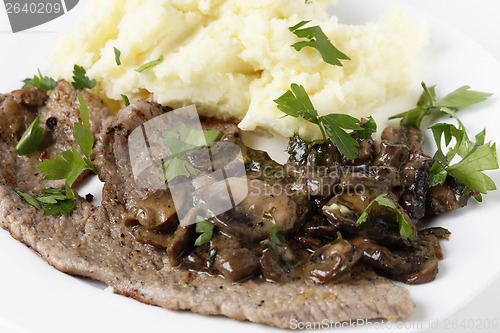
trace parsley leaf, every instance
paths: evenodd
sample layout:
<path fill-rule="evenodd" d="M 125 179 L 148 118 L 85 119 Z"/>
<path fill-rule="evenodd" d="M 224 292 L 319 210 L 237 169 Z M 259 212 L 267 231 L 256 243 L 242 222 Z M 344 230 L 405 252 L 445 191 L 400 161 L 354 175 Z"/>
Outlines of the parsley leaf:
<path fill-rule="evenodd" d="M 16 146 L 16 150 L 20 156 L 25 155 L 32 153 L 36 151 L 43 141 L 44 133 L 44 128 L 39 127 L 40 117 L 41 116 L 37 116 L 24 133 Z"/>
<path fill-rule="evenodd" d="M 121 65 L 120 55 L 121 57 L 121 51 L 119 50 L 115 47 L 114 47 L 115 61 L 118 67 L 119 66 Z"/>
<path fill-rule="evenodd" d="M 169 148 L 170 155 L 166 160 L 162 161 L 162 168 L 164 171 L 164 181 L 170 181 L 176 177 L 182 175 L 188 177 L 197 175 L 200 171 L 189 164 L 186 159 L 185 156 L 188 151 L 208 145 L 219 140 L 223 133 L 220 131 L 211 129 L 203 130 L 194 129 L 183 124 L 182 123 L 179 132 L 167 130 L 163 132 L 163 142 Z"/>
<path fill-rule="evenodd" d="M 72 82 L 72 86 L 76 89 L 78 90 L 86 88 L 91 89 L 96 86 L 96 82 L 93 78 L 92 80 L 88 77 L 86 76 L 86 72 L 84 68 L 75 64 L 74 67 L 73 74 L 73 78 L 74 82 Z"/>
<path fill-rule="evenodd" d="M 302 21 L 294 26 L 289 28 L 290 31 L 300 38 L 306 38 L 310 40 L 306 41 L 302 41 L 291 45 L 297 52 L 308 46 L 314 48 L 319 51 L 323 60 L 329 64 L 339 66 L 343 66 L 340 60 L 350 60 L 350 58 L 336 48 L 330 41 L 319 26 L 314 26 L 307 28 L 299 29 L 311 21 Z"/>
<path fill-rule="evenodd" d="M 471 189 L 484 194 L 488 191 L 495 190 L 496 186 L 491 178 L 490 178 L 481 171 L 499 169 L 495 144 L 485 143 L 485 129 L 476 135 L 476 142 L 472 142 L 468 137 L 465 128 L 461 122 L 458 129 L 454 124 L 443 123 L 439 123 L 430 127 L 433 133 L 434 139 L 438 148 L 434 156 L 435 161 L 432 167 L 429 182 L 431 187 L 445 182 L 448 173 L 467 186 Z M 460 161 L 450 166 L 452 161 L 457 155 L 462 158 Z M 449 147 L 448 152 L 445 154 L 441 144 L 444 136 L 444 147 Z M 457 143 L 452 147 L 449 146 L 453 137 Z"/>
<path fill-rule="evenodd" d="M 73 149 L 62 152 L 62 158 L 54 156 L 50 159 L 47 159 L 38 165 L 38 169 L 45 175 L 44 179 L 53 180 L 65 179 L 67 199 L 71 199 L 75 196 L 71 189 L 72 185 L 81 173 L 86 170 L 90 170 L 97 174 L 97 172 L 90 159 L 90 155 L 94 140 L 90 129 L 88 109 L 86 102 L 82 95 L 78 92 L 77 96 L 80 103 L 80 115 L 83 125 L 78 123 L 74 123 L 74 128 L 73 135 L 85 156 L 83 158 L 77 150 Z"/>
<path fill-rule="evenodd" d="M 273 242 L 277 245 L 280 246 L 285 244 L 286 242 L 286 240 L 284 234 L 284 227 L 281 225 L 277 225 L 270 228 L 270 237 Z"/>
<path fill-rule="evenodd" d="M 129 98 L 125 95 L 121 94 L 121 96 L 125 106 L 129 106 L 130 104 Z"/>
<path fill-rule="evenodd" d="M 24 201 L 37 209 L 41 209 L 41 207 L 38 201 L 33 196 L 29 194 L 19 190 L 15 190 L 14 192 L 20 196 Z"/>
<path fill-rule="evenodd" d="M 74 123 L 74 129 L 73 136 L 79 145 L 81 149 L 85 156 L 85 161 L 91 169 L 96 170 L 91 167 L 92 165 L 90 161 L 90 155 L 94 142 L 94 138 L 90 128 L 89 112 L 88 107 L 85 100 L 83 96 L 78 91 L 77 96 L 79 101 L 80 107 L 80 117 L 82 121 L 82 124 L 78 123 Z"/>
<path fill-rule="evenodd" d="M 297 118 L 302 118 L 314 124 L 318 125 L 324 139 L 328 136 L 332 142 L 336 145 L 341 154 L 352 160 L 356 158 L 359 143 L 344 130 L 354 130 L 363 136 L 376 130 L 376 125 L 373 118 L 366 122 L 364 127 L 359 125 L 360 120 L 345 114 L 336 114 L 334 113 L 323 116 L 319 116 L 312 103 L 303 86 L 293 83 L 291 83 L 291 89 L 274 101 L 277 105 L 277 108 L 289 116 Z"/>
<path fill-rule="evenodd" d="M 140 66 L 137 70 L 135 71 L 140 73 L 146 70 L 156 66 L 163 62 L 164 60 L 164 56 L 162 55 L 156 60 L 154 60 Z"/>
<path fill-rule="evenodd" d="M 470 90 L 470 86 L 463 86 L 450 93 L 440 100 L 436 100 L 435 87 L 433 86 L 429 88 L 423 81 L 421 84 L 424 90 L 415 108 L 388 118 L 391 119 L 402 118 L 399 125 L 414 125 L 419 128 L 424 117 L 433 114 L 446 113 L 455 116 L 455 113 L 461 108 L 483 101 L 492 94 Z"/>
<path fill-rule="evenodd" d="M 67 199 L 67 196 L 63 189 L 48 188 L 44 190 L 42 195 L 36 196 L 31 195 L 27 193 L 20 191 L 15 191 L 23 200 L 37 209 L 42 209 L 42 205 L 45 210 L 44 215 L 56 215 L 60 213 L 63 214 L 69 213 L 74 207 L 74 203 L 69 199 Z"/>
<path fill-rule="evenodd" d="M 196 246 L 200 246 L 209 243 L 211 240 L 213 235 L 213 231 L 215 226 L 207 220 L 205 220 L 199 216 L 197 217 L 196 228 L 196 232 L 201 234 L 195 241 L 194 245 Z"/>
<path fill-rule="evenodd" d="M 45 76 L 41 74 L 40 70 L 38 70 L 39 76 L 35 75 L 32 79 L 28 78 L 23 80 L 22 82 L 24 82 L 23 89 L 28 88 L 28 89 L 37 88 L 47 91 L 53 90 L 56 86 L 56 81 L 52 78 Z"/>
<path fill-rule="evenodd" d="M 75 149 L 62 152 L 62 158 L 54 156 L 50 159 L 47 159 L 38 165 L 38 169 L 45 175 L 44 179 L 51 180 L 56 180 L 65 179 L 67 198 L 73 198 L 74 194 L 71 189 L 74 182 L 83 171 L 87 170 L 87 167 L 83 159 Z"/>
<path fill-rule="evenodd" d="M 57 203 L 53 204 L 45 204 L 44 206 L 45 210 L 44 215 L 52 215 L 63 214 L 63 215 L 72 211 L 74 207 L 74 203 L 69 199 L 65 199 L 67 200 L 58 201 Z"/>
<path fill-rule="evenodd" d="M 359 125 L 363 128 L 361 130 L 357 130 L 355 131 L 359 139 L 368 139 L 371 135 L 377 131 L 377 125 L 374 119 L 370 116 L 366 121 L 365 123 Z"/>
<path fill-rule="evenodd" d="M 343 129 L 360 130 L 364 129 L 358 125 L 359 120 L 350 116 L 342 114 L 330 114 L 320 118 L 327 134 L 332 141 L 337 147 L 340 153 L 347 157 L 348 159 L 352 160 L 356 159 L 357 153 L 357 148 L 360 144 L 353 138 Z"/>
<path fill-rule="evenodd" d="M 389 194 L 381 194 L 371 201 L 362 213 L 356 222 L 356 227 L 367 221 L 370 210 L 374 203 L 377 203 L 379 206 L 388 208 L 392 210 L 397 213 L 399 229 L 399 232 L 402 238 L 405 239 L 411 238 L 413 235 L 413 231 L 409 224 L 406 221 L 403 216 L 397 208 L 393 201 L 386 196 Z"/>

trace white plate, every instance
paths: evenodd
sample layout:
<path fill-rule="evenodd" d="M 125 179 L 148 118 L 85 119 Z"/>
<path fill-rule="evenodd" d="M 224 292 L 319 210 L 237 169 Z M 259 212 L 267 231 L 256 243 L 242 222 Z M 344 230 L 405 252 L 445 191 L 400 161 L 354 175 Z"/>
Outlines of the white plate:
<path fill-rule="evenodd" d="M 241 332 L 270 331 L 275 329 L 252 323 L 243 323 L 220 317 L 206 317 L 186 312 L 175 312 L 145 305 L 131 299 L 103 291 L 104 285 L 64 274 L 47 265 L 37 254 L 11 238 L 6 231 L 0 230 L 0 324 L 24 332 L 116 332 L 178 331 L 191 332 L 219 332 L 228 330 Z M 430 284 L 408 287 L 416 304 L 415 314 L 400 325 L 406 332 L 423 330 L 434 320 L 444 318 L 465 304 L 491 282 L 500 272 L 500 262 L 493 258 L 499 253 L 497 239 L 500 232 L 496 207 L 500 198 L 500 192 L 496 191 L 486 196 L 482 205 L 471 200 L 470 206 L 439 218 L 434 224 L 449 228 L 453 233 L 450 242 L 442 242 L 445 258 L 440 264 L 440 272 L 436 280 Z M 476 90 L 492 92 L 496 94 L 486 102 L 462 112 L 461 116 L 471 134 L 487 128 L 487 138 L 500 143 L 500 133 L 495 129 L 500 120 L 500 64 L 473 41 L 432 17 L 408 6 L 408 11 L 419 21 L 426 21 L 431 33 L 430 43 L 420 58 L 412 90 L 409 94 L 390 103 L 384 107 L 385 112 L 395 112 L 411 108 L 420 93 L 420 81 L 436 84 L 438 93 L 446 93 L 464 84 L 470 85 Z M 52 42 L 61 31 L 72 25 L 81 12 L 86 1 L 82 1 L 76 8 L 61 18 L 25 33 L 10 34 L 4 11 L 0 13 L 0 43 L 2 47 L 0 67 L 0 91 L 6 92 L 19 87 L 22 79 L 34 74 L 38 65 L 42 70 L 47 64 Z M 398 1 L 340 0 L 340 4 L 334 11 L 343 23 L 359 23 L 376 19 L 385 8 Z M 371 326 L 345 330 L 350 332 L 367 331 Z M 500 186 L 500 173 L 489 173 Z"/>

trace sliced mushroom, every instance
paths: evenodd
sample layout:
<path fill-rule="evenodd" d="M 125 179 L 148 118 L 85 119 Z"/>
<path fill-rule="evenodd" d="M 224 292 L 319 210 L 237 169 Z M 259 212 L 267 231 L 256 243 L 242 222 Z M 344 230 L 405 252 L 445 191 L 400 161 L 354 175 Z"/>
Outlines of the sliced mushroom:
<path fill-rule="evenodd" d="M 285 246 L 277 246 L 274 244 L 270 244 L 262 253 L 260 260 L 260 265 L 264 278 L 271 281 L 278 282 L 285 282 L 294 279 L 295 273 L 291 262 L 294 257 L 289 247 Z"/>
<path fill-rule="evenodd" d="M 305 269 L 306 273 L 306 276 L 310 282 L 318 284 L 326 284 L 334 281 L 338 281 L 349 276 L 348 274 L 353 266 L 355 265 L 360 258 L 362 254 L 360 250 L 345 240 L 339 240 L 332 244 L 328 244 L 318 249 L 311 255 L 310 260 Z"/>
<path fill-rule="evenodd" d="M 140 224 L 149 229 L 155 230 L 159 230 L 167 232 L 175 230 L 178 224 L 178 221 L 176 213 L 176 207 L 172 195 L 169 190 L 159 190 L 146 199 L 138 203 L 135 208 L 135 218 Z M 176 195 L 180 200 L 184 194 L 177 192 Z"/>
<path fill-rule="evenodd" d="M 234 281 L 240 281 L 253 276 L 259 272 L 259 259 L 256 253 L 246 248 L 234 248 L 232 249 L 222 249 L 218 251 L 215 260 L 214 267 L 226 277 Z"/>
<path fill-rule="evenodd" d="M 424 140 L 422 131 L 416 127 L 412 125 L 406 125 L 398 128 L 390 127 L 385 128 L 381 135 L 381 139 L 388 142 L 392 144 L 402 144 L 408 146 L 412 151 L 416 151 L 421 150 Z"/>
<path fill-rule="evenodd" d="M 248 196 L 242 202 L 232 209 L 219 215 L 213 219 L 215 223 L 222 231 L 235 236 L 244 243 L 261 241 L 269 236 L 269 232 L 272 226 L 283 225 L 285 233 L 291 232 L 300 226 L 304 215 L 303 207 L 281 187 L 275 187 L 271 184 L 263 182 L 259 180 L 252 180 L 248 182 Z M 245 182 L 242 186 L 247 186 Z"/>
<path fill-rule="evenodd" d="M 407 146 L 398 144 L 391 144 L 387 142 L 381 142 L 381 149 L 374 161 L 373 164 L 377 166 L 391 166 L 397 168 L 399 168 L 405 164 L 409 158 L 410 154 L 410 150 Z"/>
<path fill-rule="evenodd" d="M 167 248 L 167 255 L 174 260 L 178 260 L 194 243 L 195 238 L 196 234 L 195 229 L 196 229 L 195 224 L 192 224 L 184 227 L 180 225 L 175 232 Z"/>

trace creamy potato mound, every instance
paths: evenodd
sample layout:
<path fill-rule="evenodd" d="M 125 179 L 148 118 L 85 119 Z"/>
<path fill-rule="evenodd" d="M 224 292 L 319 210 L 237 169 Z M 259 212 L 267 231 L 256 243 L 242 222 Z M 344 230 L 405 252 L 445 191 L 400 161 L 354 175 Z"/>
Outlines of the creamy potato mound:
<path fill-rule="evenodd" d="M 327 11 L 327 1 L 281 0 L 173 0 L 169 1 L 153 0 L 95 0 L 89 7 L 81 22 L 61 39 L 55 52 L 52 71 L 53 76 L 71 79 L 74 63 L 86 68 L 90 77 L 98 81 L 97 92 L 108 101 L 121 101 L 121 93 L 131 98 L 151 96 L 156 102 L 176 108 L 195 103 L 202 115 L 237 120 L 242 129 L 251 131 L 261 126 L 289 137 L 296 131 L 307 139 L 317 135 L 316 129 L 303 121 L 291 117 L 283 118 L 273 101 L 289 89 L 291 83 L 303 84 L 319 114 L 344 113 L 358 117 L 367 115 L 388 99 L 405 92 L 410 85 L 414 60 L 426 40 L 426 30 L 415 26 L 407 16 L 399 10 L 391 10 L 382 17 L 380 22 L 361 25 L 338 24 L 334 6 Z M 306 26 L 319 25 L 335 46 L 350 57 L 351 61 L 343 61 L 344 67 L 336 67 L 325 63 L 317 50 L 307 47 L 298 52 L 290 46 L 301 40 L 287 29 L 303 20 L 313 20 Z M 162 56 L 165 60 L 159 65 L 140 73 L 135 69 Z M 115 63 L 114 46 L 121 51 L 121 66 Z"/>

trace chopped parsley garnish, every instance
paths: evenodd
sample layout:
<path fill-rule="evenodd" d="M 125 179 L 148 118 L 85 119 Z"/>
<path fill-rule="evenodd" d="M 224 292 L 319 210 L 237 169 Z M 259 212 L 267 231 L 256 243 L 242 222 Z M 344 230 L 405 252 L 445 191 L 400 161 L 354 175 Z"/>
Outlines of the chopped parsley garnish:
<path fill-rule="evenodd" d="M 417 127 L 421 126 L 422 119 L 427 116 L 433 114 L 446 113 L 454 116 L 456 112 L 462 108 L 485 100 L 485 99 L 492 94 L 470 90 L 470 86 L 463 86 L 457 89 L 440 100 L 436 100 L 435 86 L 428 87 L 423 81 L 421 84 L 424 90 L 415 108 L 391 117 L 388 119 L 402 118 L 399 125 L 413 125 Z"/>
<path fill-rule="evenodd" d="M 413 231 L 412 229 L 394 203 L 391 199 L 387 198 L 387 194 L 381 194 L 371 201 L 362 213 L 356 222 L 357 227 L 368 220 L 369 212 L 374 203 L 377 203 L 379 206 L 388 208 L 392 210 L 397 213 L 398 222 L 399 228 L 399 232 L 402 238 L 405 239 L 411 238 L 413 235 Z"/>
<path fill-rule="evenodd" d="M 22 191 L 15 191 L 16 195 L 17 194 L 26 202 L 37 209 L 41 209 L 44 208 L 44 215 L 50 215 L 65 214 L 70 212 L 74 208 L 74 204 L 71 200 L 67 198 L 67 195 L 62 188 L 58 189 L 54 188 L 48 188 L 43 191 L 43 194 L 37 196 L 31 195 Z"/>
<path fill-rule="evenodd" d="M 300 38 L 305 38 L 309 41 L 301 41 L 291 45 L 296 51 L 300 51 L 305 47 L 311 47 L 316 49 L 321 55 L 321 56 L 326 63 L 337 66 L 343 66 L 340 60 L 350 60 L 350 58 L 335 47 L 324 33 L 319 25 L 306 28 L 301 28 L 311 21 L 308 21 L 302 21 L 294 26 L 289 28 L 290 31 Z"/>
<path fill-rule="evenodd" d="M 262 246 L 270 250 L 275 257 L 278 263 L 281 268 L 285 273 L 290 273 L 291 269 L 288 264 L 284 259 L 280 252 L 280 248 L 286 245 L 286 239 L 284 233 L 284 227 L 281 225 L 276 225 L 271 227 L 269 233 L 269 239 L 259 242 Z"/>
<path fill-rule="evenodd" d="M 162 161 L 162 168 L 164 171 L 164 180 L 170 181 L 176 177 L 183 175 L 187 177 L 193 176 L 199 174 L 200 171 L 189 164 L 185 157 L 187 152 L 210 144 L 219 140 L 223 133 L 221 131 L 209 129 L 207 130 L 197 130 L 182 124 L 180 128 L 179 132 L 169 130 L 163 131 L 163 141 L 170 151 L 170 155 L 166 160 Z"/>
<path fill-rule="evenodd" d="M 121 96 L 125 106 L 129 106 L 130 104 L 129 98 L 125 95 L 121 94 Z"/>
<path fill-rule="evenodd" d="M 89 117 L 87 105 L 82 95 L 78 91 L 78 99 L 80 103 L 80 115 L 83 125 L 75 122 L 73 135 L 85 156 L 83 158 L 76 149 L 67 150 L 61 153 L 63 158 L 53 156 L 51 159 L 47 159 L 38 165 L 38 169 L 45 175 L 44 179 L 51 180 L 65 179 L 67 199 L 71 199 L 75 196 L 71 189 L 72 185 L 81 173 L 86 170 L 90 170 L 97 174 L 97 172 L 90 159 L 90 155 L 94 140 L 92 133 L 89 127 Z"/>
<path fill-rule="evenodd" d="M 210 222 L 209 221 L 202 218 L 202 217 L 198 216 L 197 218 L 196 227 L 196 232 L 201 234 L 195 241 L 194 245 L 196 246 L 200 246 L 209 243 L 211 240 L 213 235 L 213 231 L 215 226 Z"/>
<path fill-rule="evenodd" d="M 328 137 L 337 147 L 340 153 L 351 160 L 356 159 L 358 143 L 353 137 L 348 134 L 345 130 L 354 130 L 358 135 L 360 134 L 364 137 L 371 135 L 376 129 L 376 124 L 372 118 L 363 125 L 359 125 L 360 120 L 345 114 L 338 114 L 334 113 L 323 116 L 319 116 L 312 103 L 303 86 L 293 83 L 291 83 L 291 89 L 274 101 L 277 105 L 277 108 L 289 116 L 298 118 L 302 118 L 318 126 L 324 139 Z"/>
<path fill-rule="evenodd" d="M 36 151 L 43 141 L 44 133 L 44 128 L 39 127 L 40 117 L 38 115 L 24 133 L 16 146 L 16 150 L 20 156 L 25 155 L 32 153 Z"/>
<path fill-rule="evenodd" d="M 119 50 L 115 47 L 112 49 L 114 49 L 115 61 L 118 67 L 119 66 L 121 65 L 121 61 L 120 57 L 121 55 L 121 51 Z"/>
<path fill-rule="evenodd" d="M 41 70 L 38 70 L 39 76 L 35 75 L 32 79 L 28 78 L 23 80 L 22 82 L 24 82 L 23 89 L 28 88 L 28 89 L 37 88 L 47 91 L 53 90 L 56 86 L 57 83 L 54 79 L 47 76 L 43 76 L 40 71 Z"/>
<path fill-rule="evenodd" d="M 280 246 L 285 244 L 286 242 L 286 240 L 284 234 L 284 227 L 281 225 L 277 225 L 270 228 L 270 237 L 273 242 L 277 245 Z"/>
<path fill-rule="evenodd" d="M 365 123 L 361 124 L 362 130 L 357 130 L 356 133 L 359 139 L 368 139 L 371 135 L 377 131 L 377 125 L 374 119 L 370 116 L 366 121 Z"/>
<path fill-rule="evenodd" d="M 164 60 L 164 56 L 162 55 L 156 60 L 154 60 L 140 66 L 136 71 L 140 73 L 146 70 L 156 66 L 163 62 Z"/>
<path fill-rule="evenodd" d="M 91 89 L 96 86 L 96 82 L 93 78 L 92 81 L 87 75 L 86 77 L 86 72 L 84 68 L 75 64 L 74 66 L 73 75 L 73 79 L 72 86 L 76 89 L 78 90 L 86 88 Z"/>

